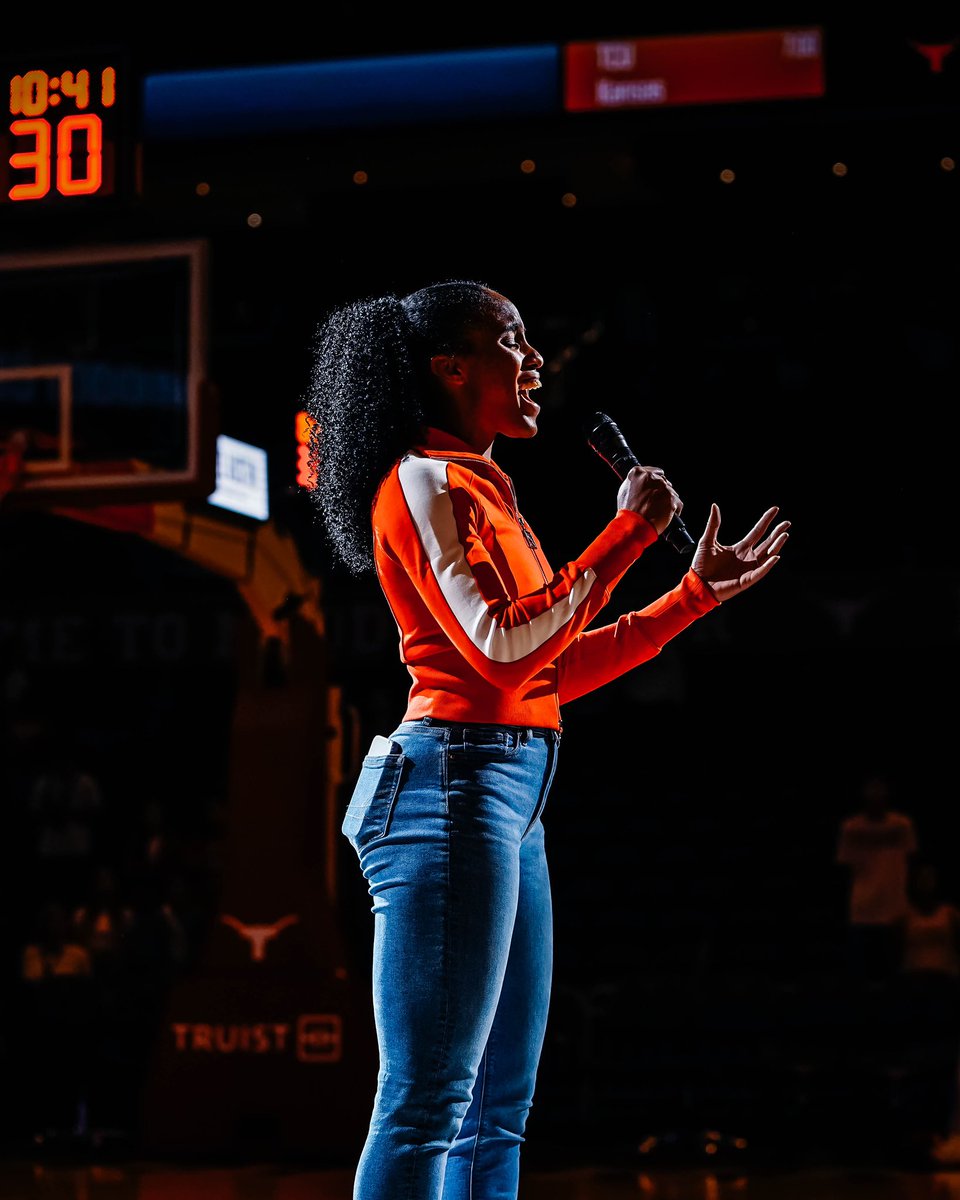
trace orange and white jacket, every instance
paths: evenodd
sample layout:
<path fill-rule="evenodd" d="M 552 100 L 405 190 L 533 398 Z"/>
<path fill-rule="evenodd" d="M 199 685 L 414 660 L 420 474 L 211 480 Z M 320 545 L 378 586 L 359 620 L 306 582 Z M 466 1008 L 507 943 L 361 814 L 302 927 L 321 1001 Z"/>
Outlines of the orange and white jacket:
<path fill-rule="evenodd" d="M 640 514 L 620 509 L 598 536 L 578 557 L 554 572 L 535 535 L 519 513 L 512 481 L 496 464 L 447 432 L 427 427 L 421 442 L 395 464 L 378 487 L 372 511 L 376 572 L 400 632 L 400 655 L 412 678 L 405 721 L 424 717 L 560 729 L 560 707 L 656 655 L 667 641 L 719 603 L 711 589 L 690 569 L 675 588 L 647 607 L 621 616 L 614 624 L 587 630 L 628 568 L 657 537 L 656 529 Z"/>

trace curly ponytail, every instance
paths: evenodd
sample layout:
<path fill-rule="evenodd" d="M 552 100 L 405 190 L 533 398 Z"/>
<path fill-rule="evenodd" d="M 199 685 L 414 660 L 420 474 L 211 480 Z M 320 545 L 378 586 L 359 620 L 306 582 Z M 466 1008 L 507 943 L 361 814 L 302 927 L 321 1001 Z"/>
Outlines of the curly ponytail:
<path fill-rule="evenodd" d="M 453 280 L 428 286 L 401 298 L 393 294 L 352 302 L 331 312 L 315 333 L 313 367 L 304 407 L 314 420 L 309 451 L 310 465 L 317 482 L 310 495 L 335 556 L 355 575 L 373 568 L 371 506 L 377 489 L 386 472 L 416 441 L 432 398 L 429 359 L 432 354 L 462 350 L 465 329 L 476 323 L 492 305 L 493 293 L 480 282 Z"/>

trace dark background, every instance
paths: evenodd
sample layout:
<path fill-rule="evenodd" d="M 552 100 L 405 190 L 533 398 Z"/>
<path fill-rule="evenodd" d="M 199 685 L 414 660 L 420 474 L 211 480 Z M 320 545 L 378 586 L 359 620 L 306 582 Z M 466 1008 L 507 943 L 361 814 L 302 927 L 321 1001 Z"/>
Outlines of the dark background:
<path fill-rule="evenodd" d="M 452 34 L 449 19 L 363 21 L 316 33 L 268 24 L 202 35 L 172 19 L 121 45 L 139 72 L 717 29 L 821 24 L 826 31 L 828 96 L 820 100 L 466 123 L 234 142 L 143 144 L 143 195 L 85 215 L 0 212 L 0 249 L 155 237 L 206 236 L 211 245 L 210 372 L 222 396 L 222 431 L 270 450 L 273 512 L 322 581 L 334 679 L 359 715 L 363 743 L 401 719 L 408 682 L 377 581 L 352 578 L 329 560 L 306 494 L 295 486 L 292 425 L 308 384 L 311 334 L 330 307 L 359 296 L 412 289 L 442 277 L 477 277 L 513 299 L 546 363 L 538 437 L 494 448 L 555 567 L 576 556 L 612 514 L 617 481 L 584 443 L 580 421 L 598 408 L 612 414 L 643 461 L 663 465 L 684 500 L 684 522 L 698 536 L 712 500 L 722 508 L 721 540 L 738 538 L 771 503 L 792 523 L 789 547 L 769 579 L 696 624 L 650 663 L 565 709 L 561 763 L 546 817 L 558 919 L 556 1000 L 535 1121 L 545 1144 L 572 1136 L 622 1151 L 652 1128 L 736 1128 L 789 1155 L 786 1123 L 802 1119 L 832 1154 L 892 1121 L 884 1062 L 856 1057 L 865 1014 L 843 990 L 845 878 L 833 862 L 837 831 L 870 771 L 888 774 L 897 807 L 914 817 L 923 856 L 937 863 L 951 898 L 957 889 L 953 687 L 959 638 L 951 399 L 957 383 L 957 173 L 940 160 L 958 156 L 956 63 L 934 80 L 904 42 L 957 36 L 915 8 L 880 22 L 839 21 L 800 7 L 725 14 L 723 22 L 640 14 L 629 24 L 593 5 L 589 17 L 540 25 L 527 16 L 471 10 L 469 29 Z M 660 542 L 627 575 L 610 602 L 608 618 L 653 600 L 681 577 L 683 561 Z M 346 853 L 339 919 L 358 971 L 369 955 L 367 894 Z M 66 529 L 57 544 L 82 561 L 100 535 Z M 102 43 L 27 30 L 21 49 Z M 7 523 L 8 545 L 29 542 L 43 518 Z"/>

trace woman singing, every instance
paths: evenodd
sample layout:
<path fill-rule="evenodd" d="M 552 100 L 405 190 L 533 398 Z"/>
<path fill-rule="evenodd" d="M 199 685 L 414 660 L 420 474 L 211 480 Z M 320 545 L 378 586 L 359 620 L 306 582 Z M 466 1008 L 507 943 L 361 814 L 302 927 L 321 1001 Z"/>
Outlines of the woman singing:
<path fill-rule="evenodd" d="M 394 732 L 373 738 L 341 827 L 357 854 L 374 903 L 373 1000 L 381 1064 L 374 1107 L 355 1182 L 354 1200 L 516 1200 L 520 1152 L 545 1033 L 552 969 L 551 899 L 541 817 L 556 767 L 563 705 L 653 657 L 680 630 L 770 573 L 787 539 L 787 521 L 766 532 L 778 510 L 768 509 L 748 534 L 732 547 L 717 544 L 721 513 L 714 504 L 689 568 L 673 589 L 644 609 L 624 614 L 612 624 L 588 630 L 624 573 L 683 508 L 660 468 L 635 466 L 619 487 L 616 512 L 582 553 L 555 571 L 520 512 L 512 482 L 491 457 L 496 437 L 529 438 L 537 433 L 540 353 L 531 345 L 518 310 L 506 297 L 476 281 L 447 281 L 414 292 L 354 302 L 331 313 L 319 330 L 310 400 L 318 483 L 313 495 L 334 554 L 355 573 L 373 566 L 399 629 L 400 653 L 412 679 L 406 711 Z"/>

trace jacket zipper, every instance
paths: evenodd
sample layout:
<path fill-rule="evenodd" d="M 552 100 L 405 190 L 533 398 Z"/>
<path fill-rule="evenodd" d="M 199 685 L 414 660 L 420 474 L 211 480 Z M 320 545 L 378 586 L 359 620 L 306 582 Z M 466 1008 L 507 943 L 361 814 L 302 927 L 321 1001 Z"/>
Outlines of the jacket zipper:
<path fill-rule="evenodd" d="M 522 532 L 525 541 L 533 552 L 542 576 L 544 583 L 548 582 L 544 573 L 542 565 L 536 551 L 536 546 L 532 534 L 519 511 L 516 493 L 512 480 L 509 480 L 514 504 L 514 513 L 519 526 Z"/>
<path fill-rule="evenodd" d="M 510 487 L 513 501 L 513 508 L 515 517 L 523 535 L 525 542 L 532 551 L 537 562 L 544 584 L 548 581 L 536 550 L 536 545 L 532 533 L 520 513 L 516 491 L 512 479 L 497 468 L 499 473 L 508 483 Z M 557 705 L 558 717 L 558 728 L 557 733 L 558 745 L 562 738 L 563 730 L 563 724 L 558 701 Z"/>
<path fill-rule="evenodd" d="M 536 549 L 532 534 L 519 511 L 516 493 L 512 480 L 509 480 L 513 497 L 515 517 L 520 527 L 527 545 L 531 548 L 538 563 L 544 583 L 548 582 Z M 558 726 L 557 734 L 558 744 L 562 737 L 563 723 L 560 714 L 559 700 L 557 700 Z"/>

